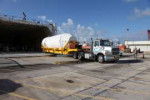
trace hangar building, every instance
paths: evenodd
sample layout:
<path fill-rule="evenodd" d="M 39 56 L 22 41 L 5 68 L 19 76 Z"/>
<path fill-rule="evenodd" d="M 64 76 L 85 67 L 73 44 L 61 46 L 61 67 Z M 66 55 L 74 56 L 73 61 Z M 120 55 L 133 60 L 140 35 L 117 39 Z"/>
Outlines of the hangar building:
<path fill-rule="evenodd" d="M 0 17 L 0 52 L 19 52 L 37 51 L 41 51 L 41 43 L 42 39 L 48 36 L 51 36 L 55 34 L 53 24 L 42 24 L 39 22 L 32 22 L 24 20 L 11 20 L 7 18 Z"/>
<path fill-rule="evenodd" d="M 131 51 L 132 53 L 135 48 L 139 49 L 140 47 L 140 51 L 148 51 L 149 53 L 150 49 L 150 41 L 125 41 L 125 45 L 132 50 Z"/>

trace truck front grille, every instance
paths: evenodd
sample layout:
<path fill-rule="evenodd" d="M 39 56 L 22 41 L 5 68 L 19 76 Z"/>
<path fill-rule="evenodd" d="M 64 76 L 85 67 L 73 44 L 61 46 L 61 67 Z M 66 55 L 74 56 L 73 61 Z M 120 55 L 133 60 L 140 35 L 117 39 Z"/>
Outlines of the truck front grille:
<path fill-rule="evenodd" d="M 114 55 L 118 55 L 119 53 L 119 48 L 112 48 L 112 54 Z"/>

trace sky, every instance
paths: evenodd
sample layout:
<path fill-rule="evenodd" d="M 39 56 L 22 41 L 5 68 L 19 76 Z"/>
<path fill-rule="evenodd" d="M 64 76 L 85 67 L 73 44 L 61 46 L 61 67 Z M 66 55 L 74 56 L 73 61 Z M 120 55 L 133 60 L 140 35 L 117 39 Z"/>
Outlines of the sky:
<path fill-rule="evenodd" d="M 25 12 L 27 16 L 28 19 L 34 19 L 39 20 L 56 23 L 58 29 L 58 33 L 69 33 L 77 37 L 80 41 L 89 40 L 91 37 L 96 38 L 107 38 L 118 41 L 118 40 L 122 42 L 125 40 L 147 40 L 147 30 L 150 29 L 150 0 L 0 0 L 0 15 L 9 15 L 13 16 L 22 17 L 22 13 Z"/>

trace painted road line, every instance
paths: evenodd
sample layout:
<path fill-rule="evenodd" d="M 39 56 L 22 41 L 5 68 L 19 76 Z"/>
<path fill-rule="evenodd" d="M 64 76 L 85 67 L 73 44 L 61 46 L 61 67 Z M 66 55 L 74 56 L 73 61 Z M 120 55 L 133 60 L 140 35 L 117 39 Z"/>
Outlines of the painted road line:
<path fill-rule="evenodd" d="M 150 95 L 150 93 L 142 91 L 129 90 L 125 89 L 115 89 L 107 87 L 99 87 L 95 89 L 109 89 L 115 91 L 122 91 L 130 93 L 139 94 Z M 64 93 L 69 94 L 73 93 L 69 91 L 70 92 L 66 91 L 63 91 L 62 89 L 62 91 L 54 89 L 55 88 L 52 88 L 48 89 L 50 88 L 36 86 L 30 85 L 25 85 L 28 86 L 36 88 L 50 91 L 57 92 L 62 92 L 60 93 L 66 92 Z M 38 79 L 40 80 L 44 80 L 46 79 Z M 109 83 L 111 83 L 111 81 L 106 82 Z M 80 84 L 74 84 L 78 86 Z M 37 79 L 33 78 L 31 79 L 35 79 L 35 80 Z M 50 82 L 51 82 L 53 81 L 48 81 Z M 47 81 L 49 80 L 46 80 Z"/>
<path fill-rule="evenodd" d="M 120 91 L 118 90 L 125 91 L 130 93 L 139 94 L 150 95 L 150 93 L 149 92 L 139 91 L 134 90 L 122 89 L 115 89 L 107 87 L 99 87 L 96 89 L 110 89 L 114 91 Z M 53 82 L 51 80 L 41 79 L 37 79 L 37 77 L 32 79 L 39 80 L 46 81 L 49 82 Z M 102 81 L 102 82 L 113 83 L 110 81 L 104 81 L 106 80 Z M 79 84 L 70 84 L 72 85 L 79 86 Z"/>
<path fill-rule="evenodd" d="M 103 97 L 101 96 L 94 96 L 82 94 L 76 93 L 74 94 L 72 95 L 74 95 L 82 97 L 86 97 L 87 99 L 87 97 L 92 98 L 94 98 L 98 100 L 115 100 L 115 99 Z"/>
<path fill-rule="evenodd" d="M 140 91 L 134 90 L 122 89 L 118 89 L 106 87 L 99 87 L 95 89 L 106 89 L 114 91 L 115 91 L 119 92 L 117 91 L 121 92 L 122 91 L 135 94 L 139 94 L 146 95 L 150 95 L 150 93 L 148 92 Z"/>
<path fill-rule="evenodd" d="M 7 93 L 7 91 L 0 90 L 0 92 L 8 94 L 8 95 L 16 97 L 27 100 L 38 100 L 33 98 L 32 98 L 22 95 L 21 95 L 14 93 Z"/>
<path fill-rule="evenodd" d="M 115 100 L 111 98 L 101 97 L 103 96 L 97 96 L 85 95 L 78 93 L 77 93 L 70 91 L 63 90 L 59 90 L 55 88 L 50 88 L 38 86 L 26 84 L 21 82 L 20 83 L 24 86 L 35 88 L 37 89 L 49 91 L 54 93 L 58 93 L 58 92 L 65 95 L 75 95 L 83 97 L 87 97 L 94 98 L 100 100 Z"/>
<path fill-rule="evenodd" d="M 107 87 L 98 87 L 98 89 L 109 89 L 115 91 L 122 91 L 131 93 L 138 94 L 150 95 L 150 93 L 149 92 L 139 91 L 134 90 L 122 89 L 115 89 Z M 53 82 L 52 81 L 44 79 L 34 79 L 36 80 L 40 80 L 49 82 Z M 79 86 L 79 84 L 71 84 L 74 85 Z M 110 81 L 106 83 L 111 83 L 111 81 Z M 105 82 L 107 81 L 103 81 L 101 82 Z"/>
<path fill-rule="evenodd" d="M 115 91 L 122 91 L 130 93 L 137 94 L 150 95 L 150 93 L 149 92 L 139 91 L 134 90 L 122 89 L 115 89 L 107 87 L 99 87 L 95 89 L 109 89 Z M 57 92 L 59 91 L 53 88 L 50 88 L 50 90 L 45 87 L 34 87 L 32 84 L 32 87 L 41 89 L 51 91 L 55 92 L 54 91 Z M 31 79 L 40 80 L 49 82 L 53 82 L 52 81 L 44 79 L 38 79 L 38 77 L 34 78 L 29 78 Z M 113 83 L 111 81 L 107 81 L 106 83 Z M 80 84 L 71 84 L 74 85 L 78 86 Z M 62 91 L 58 90 L 61 92 L 65 92 L 66 91 Z M 26 80 L 28 80 L 27 78 Z M 105 82 L 105 81 L 104 80 L 104 82 Z M 26 86 L 27 86 L 27 85 L 26 84 Z M 57 91 L 55 91 L 55 90 L 56 90 Z M 68 93 L 68 92 L 67 91 L 67 93 Z M 69 91 L 69 93 L 70 93 L 70 92 Z"/>
<path fill-rule="evenodd" d="M 75 93 L 71 91 L 59 90 L 58 90 L 54 88 L 50 88 L 37 86 L 33 85 L 24 84 L 22 85 L 26 86 L 38 89 L 46 90 L 54 93 L 54 92 L 57 93 L 55 92 L 60 92 L 61 94 L 70 95 L 75 95 L 83 97 L 88 97 L 95 98 L 99 100 L 115 100 L 113 99 L 107 98 L 99 96 L 83 95 L 78 93 L 77 95 L 76 93 L 74 94 Z"/>
<path fill-rule="evenodd" d="M 38 77 L 34 78 L 31 79 L 39 80 L 47 82 L 53 82 L 53 81 L 45 79 L 38 79 Z M 76 86 L 80 86 L 80 84 L 75 83 L 77 84 L 74 83 L 69 85 Z M 101 83 L 107 82 L 107 81 L 102 79 Z"/>
<path fill-rule="evenodd" d="M 6 70 L 7 71 L 18 71 L 18 70 L 6 69 L 0 69 L 1 72 L 1 70 L 4 71 Z"/>

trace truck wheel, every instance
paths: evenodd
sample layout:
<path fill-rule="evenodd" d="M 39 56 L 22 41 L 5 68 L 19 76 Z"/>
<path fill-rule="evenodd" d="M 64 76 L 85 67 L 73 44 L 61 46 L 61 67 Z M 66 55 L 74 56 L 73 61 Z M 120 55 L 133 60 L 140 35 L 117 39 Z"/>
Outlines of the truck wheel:
<path fill-rule="evenodd" d="M 81 54 L 79 52 L 78 57 L 79 60 L 83 60 L 83 58 Z"/>
<path fill-rule="evenodd" d="M 56 57 L 58 55 L 56 54 L 51 54 L 52 57 Z"/>
<path fill-rule="evenodd" d="M 111 63 L 115 63 L 116 61 L 117 60 L 113 60 L 112 62 L 111 60 Z"/>
<path fill-rule="evenodd" d="M 120 60 L 118 59 L 113 62 L 118 62 Z"/>
<path fill-rule="evenodd" d="M 102 55 L 98 55 L 97 59 L 99 63 L 104 63 L 104 56 Z"/>
<path fill-rule="evenodd" d="M 78 54 L 76 53 L 74 53 L 73 56 L 74 59 L 78 59 Z"/>

